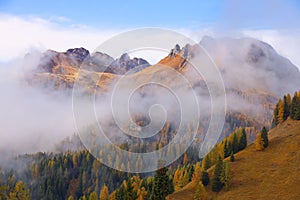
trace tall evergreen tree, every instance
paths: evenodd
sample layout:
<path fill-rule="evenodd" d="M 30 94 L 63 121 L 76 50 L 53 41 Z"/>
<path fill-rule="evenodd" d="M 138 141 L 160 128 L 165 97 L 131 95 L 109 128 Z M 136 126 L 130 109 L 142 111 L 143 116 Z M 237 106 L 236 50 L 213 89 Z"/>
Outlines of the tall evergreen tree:
<path fill-rule="evenodd" d="M 230 155 L 231 149 L 229 147 L 227 139 L 225 139 L 224 144 L 224 158 L 228 157 Z"/>
<path fill-rule="evenodd" d="M 283 122 L 284 120 L 284 108 L 283 101 L 281 98 L 278 103 L 278 114 L 277 119 L 279 124 Z"/>
<path fill-rule="evenodd" d="M 192 179 L 193 183 L 196 184 L 201 180 L 201 171 L 200 162 L 197 162 L 195 168 Z"/>
<path fill-rule="evenodd" d="M 210 162 L 210 158 L 208 153 L 203 159 L 202 162 L 202 167 L 204 171 L 210 168 L 211 163 Z"/>
<path fill-rule="evenodd" d="M 162 167 L 162 168 L 156 171 L 154 178 L 154 182 L 153 189 L 151 197 L 154 200 L 165 200 L 166 197 L 169 193 L 170 195 L 170 184 L 171 184 L 168 176 L 166 167 Z M 164 166 L 164 164 L 163 163 L 159 163 L 158 162 L 159 166 Z M 172 182 L 173 184 L 173 181 Z"/>
<path fill-rule="evenodd" d="M 209 175 L 207 171 L 203 171 L 202 173 L 202 177 L 201 177 L 203 185 L 206 186 L 209 184 L 210 180 Z"/>
<path fill-rule="evenodd" d="M 238 139 L 236 131 L 233 135 L 232 144 L 232 149 L 233 153 L 237 153 L 239 150 L 239 144 Z"/>
<path fill-rule="evenodd" d="M 133 186 L 132 184 L 132 180 L 128 180 L 127 186 L 126 188 L 124 200 L 128 200 L 137 199 L 138 196 L 136 191 L 135 191 Z"/>
<path fill-rule="evenodd" d="M 269 143 L 268 138 L 268 131 L 265 126 L 262 128 L 261 135 L 261 136 L 263 140 L 263 144 L 264 148 L 268 147 Z"/>
<path fill-rule="evenodd" d="M 228 191 L 229 190 L 231 186 L 232 176 L 232 171 L 230 163 L 226 162 L 224 162 L 223 165 L 223 170 L 221 176 L 221 182 L 222 182 L 224 186 L 226 191 Z"/>
<path fill-rule="evenodd" d="M 278 103 L 275 108 L 273 113 L 272 128 L 276 127 L 278 124 Z"/>
<path fill-rule="evenodd" d="M 116 200 L 124 200 L 125 196 L 125 189 L 123 183 L 120 188 L 116 190 Z"/>
<path fill-rule="evenodd" d="M 247 139 L 246 132 L 244 128 L 242 128 L 241 133 L 241 137 L 240 138 L 238 147 L 239 151 L 245 149 L 247 146 Z"/>
<path fill-rule="evenodd" d="M 231 162 L 235 162 L 233 161 L 235 160 L 233 152 L 231 152 L 230 159 Z"/>
<path fill-rule="evenodd" d="M 221 182 L 221 177 L 223 170 L 223 162 L 221 156 L 219 156 L 215 167 L 213 176 L 212 185 L 212 191 L 217 192 L 218 192 L 222 189 L 223 185 L 222 180 Z"/>
<path fill-rule="evenodd" d="M 91 194 L 89 196 L 88 200 L 98 200 L 98 196 L 96 192 L 91 192 Z"/>
<path fill-rule="evenodd" d="M 295 92 L 293 97 L 292 100 L 290 108 L 290 117 L 293 119 L 297 118 L 295 117 L 297 110 L 296 109 L 298 100 L 297 97 L 297 93 Z"/>
<path fill-rule="evenodd" d="M 174 192 L 175 190 L 173 182 L 173 176 L 171 175 L 169 175 L 168 188 L 168 194 L 170 194 Z"/>
<path fill-rule="evenodd" d="M 193 165 L 188 165 L 188 171 L 187 169 L 188 173 L 188 178 L 190 182 L 192 180 L 192 176 L 193 176 L 195 170 Z M 199 165 L 200 167 L 200 162 Z M 201 171 L 201 166 L 200 169 Z"/>
<path fill-rule="evenodd" d="M 194 200 L 207 200 L 208 198 L 207 192 L 206 192 L 205 188 L 201 182 L 199 182 L 198 184 L 197 182 L 196 189 L 194 196 Z"/>
<path fill-rule="evenodd" d="M 296 120 L 300 120 L 300 98 L 299 94 L 295 94 L 294 98 L 295 96 L 296 98 L 295 97 L 294 112 L 294 118 L 292 119 Z"/>
<path fill-rule="evenodd" d="M 109 200 L 109 194 L 108 187 L 105 185 L 104 185 L 100 192 L 100 200 Z"/>
<path fill-rule="evenodd" d="M 283 103 L 283 107 L 284 111 L 283 116 L 283 120 L 285 120 L 289 117 L 290 113 L 290 104 L 289 100 L 287 96 L 284 96 Z"/>

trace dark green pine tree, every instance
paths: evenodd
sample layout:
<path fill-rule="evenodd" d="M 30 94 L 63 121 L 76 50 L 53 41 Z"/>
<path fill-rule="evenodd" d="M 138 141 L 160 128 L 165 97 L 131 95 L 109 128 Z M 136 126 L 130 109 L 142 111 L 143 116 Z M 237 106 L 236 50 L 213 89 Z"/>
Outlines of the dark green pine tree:
<path fill-rule="evenodd" d="M 233 162 L 234 162 L 235 159 L 234 156 L 233 152 L 231 152 L 230 157 L 230 161 Z"/>
<path fill-rule="evenodd" d="M 294 95 L 295 96 L 293 96 L 290 108 L 290 117 L 295 120 L 297 116 L 296 115 L 298 105 L 297 105 L 299 101 L 297 95 L 296 91 Z"/>
<path fill-rule="evenodd" d="M 285 120 L 289 117 L 290 113 L 290 103 L 287 97 L 288 96 L 284 96 L 283 105 L 284 109 L 283 118 Z"/>
<path fill-rule="evenodd" d="M 173 181 L 173 176 L 171 175 L 169 175 L 168 188 L 168 194 L 170 194 L 174 192 L 175 191 Z"/>
<path fill-rule="evenodd" d="M 275 108 L 273 113 L 272 128 L 276 127 L 278 124 L 278 103 Z"/>
<path fill-rule="evenodd" d="M 224 144 L 224 158 L 228 157 L 230 155 L 231 149 L 229 147 L 227 139 L 225 139 Z"/>
<path fill-rule="evenodd" d="M 204 162 L 204 170 L 206 170 L 210 168 L 211 163 L 210 162 L 210 158 L 208 153 L 205 157 Z"/>
<path fill-rule="evenodd" d="M 237 153 L 239 149 L 239 147 L 238 138 L 236 133 L 234 133 L 232 141 L 232 149 L 233 153 Z"/>
<path fill-rule="evenodd" d="M 152 194 L 151 196 L 152 200 L 165 200 L 166 197 L 169 193 L 170 195 L 170 184 L 174 184 L 172 183 L 170 183 L 169 176 L 168 176 L 166 167 L 164 167 L 156 171 L 154 178 L 154 182 Z M 163 162 L 159 162 L 159 166 L 164 166 Z"/>
<path fill-rule="evenodd" d="M 223 162 L 221 158 L 221 156 L 219 156 L 215 167 L 213 176 L 212 185 L 212 191 L 217 192 L 218 192 L 222 189 L 223 185 L 222 181 L 221 180 L 221 176 L 223 172 Z"/>
<path fill-rule="evenodd" d="M 76 197 L 79 198 L 83 195 L 82 188 L 82 174 L 80 173 L 78 180 L 78 184 L 76 188 Z"/>
<path fill-rule="evenodd" d="M 129 180 L 127 184 L 127 187 L 125 193 L 125 197 L 122 199 L 126 200 L 130 200 L 137 199 L 138 196 L 136 191 L 135 191 L 133 186 L 132 184 L 132 180 Z"/>
<path fill-rule="evenodd" d="M 242 128 L 241 138 L 240 136 L 240 138 L 238 147 L 239 151 L 245 149 L 247 146 L 247 139 L 246 132 L 244 128 Z"/>
<path fill-rule="evenodd" d="M 123 183 L 120 188 L 117 190 L 116 191 L 116 200 L 124 200 L 125 196 L 125 189 L 123 185 Z"/>
<path fill-rule="evenodd" d="M 298 95 L 296 98 L 295 110 L 295 114 L 294 119 L 296 120 L 300 120 L 300 98 Z"/>
<path fill-rule="evenodd" d="M 268 129 L 267 131 L 266 127 L 263 127 L 261 132 L 261 136 L 263 139 L 264 144 L 264 148 L 268 147 L 269 143 L 268 138 Z"/>
<path fill-rule="evenodd" d="M 207 171 L 203 171 L 202 174 L 201 179 L 202 177 L 202 183 L 205 187 L 206 186 L 209 184 L 210 180 L 209 175 Z"/>
<path fill-rule="evenodd" d="M 188 168 L 188 175 L 189 183 L 192 179 L 192 176 L 194 172 L 194 166 L 193 165 L 189 165 Z"/>

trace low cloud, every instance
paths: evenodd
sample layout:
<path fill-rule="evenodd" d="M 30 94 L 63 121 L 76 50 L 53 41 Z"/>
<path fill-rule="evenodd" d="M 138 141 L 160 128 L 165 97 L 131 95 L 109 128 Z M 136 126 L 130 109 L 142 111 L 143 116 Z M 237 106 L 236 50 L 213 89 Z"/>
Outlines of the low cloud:
<path fill-rule="evenodd" d="M 46 89 L 40 89 L 29 87 L 23 78 L 27 70 L 21 67 L 24 65 L 35 65 L 34 60 L 38 60 L 38 58 L 24 64 L 24 59 L 11 61 L 10 64 L 0 65 L 0 73 L 2 77 L 0 81 L 0 87 L 1 95 L 0 104 L 1 109 L 0 120 L 1 126 L 0 155 L 5 154 L 9 154 L 13 155 L 20 152 L 27 153 L 52 149 L 54 144 L 58 143 L 67 136 L 72 135 L 75 131 L 72 112 L 72 105 L 71 98 L 63 94 L 59 93 L 51 92 Z"/>
<path fill-rule="evenodd" d="M 46 20 L 42 18 L 32 17 L 26 17 L 28 18 L 5 14 L 0 14 L 0 30 L 1 32 L 0 61 L 8 61 L 14 58 L 21 56 L 28 52 L 30 48 L 37 48 L 41 50 L 51 49 L 59 51 L 64 51 L 69 48 L 80 47 L 84 47 L 93 50 L 102 42 L 121 31 L 119 30 L 96 30 L 83 25 L 73 24 L 65 26 L 57 23 L 67 19 L 55 17 L 54 19 Z"/>

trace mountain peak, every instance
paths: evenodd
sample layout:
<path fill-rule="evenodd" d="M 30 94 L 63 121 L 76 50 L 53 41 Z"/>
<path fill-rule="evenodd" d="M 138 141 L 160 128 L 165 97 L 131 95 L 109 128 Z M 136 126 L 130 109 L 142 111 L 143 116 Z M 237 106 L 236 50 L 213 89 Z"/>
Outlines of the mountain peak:
<path fill-rule="evenodd" d="M 89 55 L 90 57 L 90 55 L 89 51 L 82 47 L 78 48 L 68 49 L 66 52 L 66 54 L 76 58 L 80 60 L 81 62 L 85 61 L 83 60 L 88 57 Z"/>

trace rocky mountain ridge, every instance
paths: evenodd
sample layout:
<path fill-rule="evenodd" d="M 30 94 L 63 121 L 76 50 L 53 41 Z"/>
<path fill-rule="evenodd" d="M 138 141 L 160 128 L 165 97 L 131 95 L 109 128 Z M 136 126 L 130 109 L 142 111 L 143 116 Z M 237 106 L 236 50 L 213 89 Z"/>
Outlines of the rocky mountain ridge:
<path fill-rule="evenodd" d="M 279 55 L 270 45 L 252 38 L 230 39 L 231 38 L 216 39 L 204 37 L 199 44 L 203 47 L 216 64 L 220 71 L 226 88 L 227 106 L 226 122 L 224 126 L 228 133 L 240 126 L 249 127 L 251 134 L 255 134 L 255 130 L 260 129 L 262 125 L 269 126 L 272 119 L 272 112 L 278 97 L 285 94 L 299 89 L 300 71 L 289 60 Z M 174 69 L 188 78 L 196 92 L 202 98 L 209 99 L 209 92 L 206 86 L 205 79 L 194 75 L 193 67 L 189 64 L 189 60 L 196 56 L 195 46 L 188 44 L 181 48 L 178 44 L 173 48 L 167 56 L 154 65 L 150 66 L 148 62 L 140 58 L 135 58 L 131 59 L 127 54 L 123 54 L 120 58 L 114 59 L 105 53 L 97 52 L 92 55 L 84 48 L 70 49 L 63 53 L 58 53 L 50 50 L 45 53 L 37 69 L 29 80 L 34 85 L 41 85 L 58 89 L 72 89 L 75 81 L 78 76 L 79 66 L 84 65 L 85 73 L 92 73 L 94 78 L 91 82 L 99 89 L 104 91 L 108 91 L 109 86 L 123 75 L 131 71 L 132 72 L 124 77 L 129 83 L 149 80 L 154 79 L 165 81 L 166 85 L 171 85 L 178 88 L 182 87 L 181 83 L 177 82 L 173 75 L 169 70 L 170 67 Z M 147 95 L 161 92 L 158 88 L 153 91 L 143 91 L 143 96 Z M 142 64 L 138 71 L 134 69 Z"/>
<path fill-rule="evenodd" d="M 79 48 L 69 49 L 65 52 L 57 52 L 53 50 L 48 50 L 41 56 L 39 66 L 38 64 L 36 72 L 39 73 L 67 74 L 66 75 L 70 74 L 69 70 L 72 72 L 69 68 L 74 68 L 73 70 L 79 69 L 83 65 L 91 71 L 96 72 L 106 72 L 120 75 L 124 74 L 128 71 L 135 68 L 137 66 L 142 65 L 146 67 L 151 65 L 145 60 L 141 58 L 135 58 L 131 59 L 127 53 L 125 53 L 119 58 L 115 59 L 108 55 L 104 53 L 100 52 L 96 52 L 91 55 L 89 51 L 82 47 Z"/>

